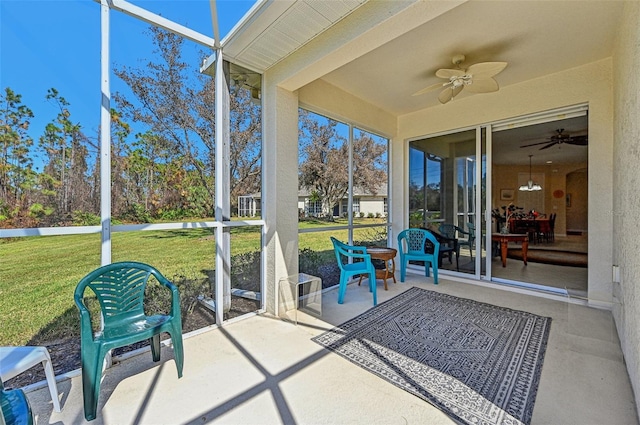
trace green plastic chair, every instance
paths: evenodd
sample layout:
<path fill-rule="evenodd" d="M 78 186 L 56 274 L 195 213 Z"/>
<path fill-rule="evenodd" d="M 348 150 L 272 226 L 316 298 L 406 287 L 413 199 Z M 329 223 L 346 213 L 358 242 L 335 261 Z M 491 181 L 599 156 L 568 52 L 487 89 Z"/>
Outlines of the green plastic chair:
<path fill-rule="evenodd" d="M 371 260 L 371 256 L 367 254 L 366 247 L 362 246 L 354 246 L 346 244 L 331 237 L 338 265 L 341 271 L 339 288 L 338 301 L 339 305 L 343 303 L 349 278 L 360 275 L 360 281 L 363 275 L 369 275 L 369 290 L 373 296 L 373 306 L 377 305 L 377 293 L 375 269 Z M 348 262 L 349 258 L 359 260 L 351 263 Z"/>
<path fill-rule="evenodd" d="M 469 230 L 468 232 L 463 230 L 462 229 L 459 233 L 466 236 L 466 239 L 458 239 L 458 246 L 468 246 L 470 253 L 470 257 L 473 258 L 473 250 L 475 247 L 475 226 L 472 222 L 467 222 L 466 225 Z"/>
<path fill-rule="evenodd" d="M 0 381 L 0 424 L 5 425 L 33 425 L 34 420 L 31 408 L 25 395 L 21 389 L 5 390 L 1 379 Z"/>
<path fill-rule="evenodd" d="M 135 262 L 120 262 L 100 267 L 87 275 L 79 282 L 75 290 L 74 299 L 80 314 L 82 372 L 85 418 L 89 421 L 95 419 L 104 359 L 109 350 L 145 340 L 150 340 L 153 362 L 160 361 L 160 334 L 166 332 L 170 334 L 179 378 L 182 377 L 183 363 L 183 351 L 181 317 L 178 289 L 151 265 Z M 167 315 L 146 315 L 143 306 L 145 289 L 149 280 L 152 276 L 171 291 L 171 312 Z M 100 304 L 103 321 L 103 330 L 94 335 L 92 330 L 90 313 L 83 300 L 84 294 L 87 288 L 93 292 Z"/>
<path fill-rule="evenodd" d="M 398 247 L 400 255 L 400 260 L 401 274 L 400 281 L 404 283 L 406 275 L 406 269 L 409 261 L 424 261 L 425 277 L 430 277 L 430 266 L 433 270 L 434 280 L 434 284 L 438 284 L 438 264 L 440 244 L 432 233 L 424 229 L 418 228 L 409 228 L 401 232 L 398 236 Z M 433 246 L 433 252 L 429 253 L 425 252 L 427 241 Z"/>

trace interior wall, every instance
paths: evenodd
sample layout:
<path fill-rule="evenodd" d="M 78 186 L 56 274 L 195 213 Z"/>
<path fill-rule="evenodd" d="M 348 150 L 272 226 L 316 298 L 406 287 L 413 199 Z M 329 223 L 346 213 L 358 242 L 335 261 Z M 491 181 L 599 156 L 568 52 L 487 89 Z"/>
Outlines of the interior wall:
<path fill-rule="evenodd" d="M 408 158 L 407 141 L 411 139 L 500 120 L 587 102 L 589 109 L 589 158 L 588 167 L 590 175 L 598 177 L 589 180 L 589 246 L 588 295 L 590 303 L 608 305 L 611 301 L 612 233 L 613 143 L 612 60 L 609 58 L 565 71 L 505 87 L 494 93 L 474 95 L 461 95 L 451 102 L 399 117 L 398 139 L 403 141 L 393 145 L 395 157 L 404 157 L 404 167 L 393 167 L 394 179 L 406 179 L 405 172 Z M 393 221 L 398 230 L 407 225 L 407 202 L 400 205 L 394 204 L 393 208 L 402 211 L 402 220 Z"/>
<path fill-rule="evenodd" d="M 630 379 L 634 390 L 637 410 L 640 405 L 640 263 L 637 256 L 640 251 L 640 230 L 637 224 L 640 207 L 640 196 L 637 189 L 640 184 L 640 175 L 638 168 L 640 157 L 640 83 L 636 72 L 640 67 L 640 2 L 627 2 L 620 24 L 613 62 L 615 122 L 614 120 L 615 142 L 614 156 L 615 164 L 613 192 L 614 196 L 613 235 L 615 242 L 613 253 L 614 263 L 620 266 L 620 284 L 614 284 L 614 307 L 613 312 Z"/>
<path fill-rule="evenodd" d="M 586 169 L 582 169 L 566 174 L 566 227 L 568 232 L 584 232 L 588 230 L 588 225 L 587 221 L 588 217 L 588 174 Z"/>

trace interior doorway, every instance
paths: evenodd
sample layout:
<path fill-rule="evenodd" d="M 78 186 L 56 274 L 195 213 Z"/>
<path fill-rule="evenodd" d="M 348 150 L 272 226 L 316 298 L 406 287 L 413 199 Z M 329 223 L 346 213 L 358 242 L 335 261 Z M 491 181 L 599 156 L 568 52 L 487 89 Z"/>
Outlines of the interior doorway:
<path fill-rule="evenodd" d="M 505 226 L 509 233 L 528 235 L 527 265 L 524 265 L 522 242 L 509 241 L 506 262 L 504 267 L 497 242 L 492 244 L 491 267 L 491 279 L 498 282 L 562 293 L 576 297 L 587 298 L 588 286 L 587 261 L 588 217 L 588 117 L 586 109 L 567 119 L 564 114 L 551 115 L 548 119 L 528 124 L 525 119 L 520 125 L 494 126 L 491 139 L 491 173 L 492 188 L 491 192 L 492 232 L 499 232 Z"/>

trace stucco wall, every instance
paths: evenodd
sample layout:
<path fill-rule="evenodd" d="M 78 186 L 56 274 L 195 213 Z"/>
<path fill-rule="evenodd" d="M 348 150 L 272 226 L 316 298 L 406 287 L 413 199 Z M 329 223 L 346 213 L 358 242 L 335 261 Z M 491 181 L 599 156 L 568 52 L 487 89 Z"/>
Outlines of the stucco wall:
<path fill-rule="evenodd" d="M 614 202 L 613 233 L 615 242 L 613 254 L 614 263 L 620 265 L 621 285 L 614 285 L 614 316 L 630 378 L 635 394 L 636 406 L 640 406 L 640 264 L 638 254 L 640 250 L 640 231 L 637 224 L 640 207 L 640 197 L 637 190 L 640 185 L 640 173 L 638 169 L 640 162 L 640 80 L 636 72 L 640 67 L 640 2 L 628 2 L 625 7 L 614 54 L 613 68 L 614 72 L 615 142 Z"/>
<path fill-rule="evenodd" d="M 393 172 L 392 179 L 395 189 L 406 186 L 405 172 L 408 161 L 407 140 L 423 136 L 548 110 L 570 105 L 589 103 L 589 160 L 588 167 L 591 178 L 589 182 L 589 298 L 591 302 L 606 304 L 611 302 L 612 233 L 613 141 L 612 60 L 606 59 L 569 70 L 502 88 L 497 93 L 460 97 L 449 103 L 399 117 L 398 130 L 398 141 L 393 146 Z M 399 213 L 394 222 L 394 232 L 407 225 L 406 200 L 398 204 L 396 198 L 392 207 L 394 214 Z"/>

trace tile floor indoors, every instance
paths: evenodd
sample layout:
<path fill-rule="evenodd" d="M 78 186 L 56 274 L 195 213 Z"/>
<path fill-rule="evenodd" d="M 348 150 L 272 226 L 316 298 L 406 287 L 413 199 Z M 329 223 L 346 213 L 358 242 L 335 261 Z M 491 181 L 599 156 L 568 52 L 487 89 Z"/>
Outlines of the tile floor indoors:
<path fill-rule="evenodd" d="M 337 289 L 331 289 L 323 294 L 321 319 L 300 312 L 298 325 L 265 315 L 253 316 L 185 338 L 185 365 L 183 378 L 178 380 L 171 348 L 163 348 L 161 363 L 153 364 L 149 351 L 126 359 L 107 370 L 102 385 L 95 424 L 376 424 L 452 424 L 451 419 L 428 403 L 404 391 L 317 345 L 310 338 L 371 308 L 372 302 L 366 286 L 350 284 L 343 305 L 337 305 Z M 594 309 L 578 303 L 562 301 L 549 296 L 542 297 L 442 278 L 436 287 L 429 278 L 410 273 L 405 283 L 390 284 L 387 292 L 378 281 L 379 303 L 413 286 L 552 317 L 551 331 L 531 424 L 631 425 L 638 424 L 634 399 L 612 317 L 609 311 Z M 39 424 L 83 424 L 81 377 L 77 374 L 58 382 L 63 412 L 54 413 L 46 386 L 26 392 Z"/>

